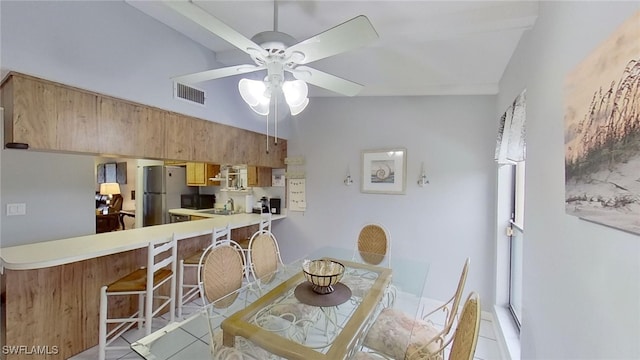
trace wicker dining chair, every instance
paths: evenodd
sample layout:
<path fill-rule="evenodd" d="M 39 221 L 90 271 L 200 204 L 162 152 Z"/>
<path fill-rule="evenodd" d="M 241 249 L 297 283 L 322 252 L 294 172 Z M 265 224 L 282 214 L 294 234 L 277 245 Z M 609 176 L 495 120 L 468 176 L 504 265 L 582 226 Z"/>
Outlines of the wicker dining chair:
<path fill-rule="evenodd" d="M 371 223 L 364 225 L 359 232 L 353 259 L 358 257 L 368 264 L 377 265 L 381 264 L 386 258 L 387 266 L 389 268 L 391 264 L 390 259 L 390 238 L 389 233 L 386 228 L 379 224 Z"/>
<path fill-rule="evenodd" d="M 215 243 L 206 249 L 199 260 L 198 283 L 200 294 L 205 304 L 211 304 L 215 307 L 225 308 L 235 301 L 237 296 L 237 292 L 242 286 L 245 275 L 244 271 L 245 263 L 244 253 L 240 245 L 232 240 L 226 240 L 222 242 Z M 227 296 L 235 292 L 236 296 Z M 220 300 L 224 297 L 224 301 Z"/>
<path fill-rule="evenodd" d="M 194 305 L 189 305 L 190 302 L 196 299 L 199 293 L 199 283 L 194 283 L 192 277 L 190 281 L 187 277 L 190 268 L 192 272 L 197 272 L 200 267 L 199 262 L 207 247 L 201 249 L 189 254 L 184 258 L 179 260 L 178 271 L 178 278 L 177 317 L 182 319 L 184 307 L 198 308 Z M 220 242 L 225 242 L 231 240 L 230 236 L 231 232 L 230 226 L 228 223 L 225 227 L 213 228 L 211 236 L 211 245 Z"/>
<path fill-rule="evenodd" d="M 254 281 L 259 285 L 262 283 L 268 283 L 271 279 L 270 274 L 274 274 L 278 267 L 283 265 L 277 240 L 273 234 L 267 230 L 259 230 L 250 238 L 248 249 L 248 260 L 250 273 Z"/>
<path fill-rule="evenodd" d="M 245 275 L 244 271 L 246 262 L 243 250 L 239 244 L 232 240 L 225 240 L 213 244 L 204 251 L 199 262 L 198 282 L 201 296 L 205 304 L 204 309 L 207 315 L 210 338 L 210 347 L 213 359 L 243 359 L 246 351 L 250 348 L 253 358 L 264 358 L 265 353 L 240 341 L 235 348 L 223 347 L 222 342 L 222 332 L 219 325 L 223 318 L 240 309 L 244 304 L 236 308 L 234 305 L 238 299 Z"/>
<path fill-rule="evenodd" d="M 458 314 L 458 309 L 466 281 L 470 261 L 468 257 L 464 263 L 460 278 L 454 294 L 448 301 L 416 319 L 402 311 L 389 307 L 382 310 L 370 328 L 363 342 L 364 347 L 372 351 L 393 359 L 402 358 L 407 348 L 412 349 L 420 354 L 419 359 L 442 359 L 442 345 L 445 344 Z M 439 321 L 434 318 L 444 314 L 444 323 L 441 329 L 434 324 Z"/>
<path fill-rule="evenodd" d="M 391 268 L 391 255 L 390 257 L 391 246 L 390 235 L 386 228 L 380 224 L 374 223 L 366 223 L 359 231 L 352 258 L 353 261 L 360 261 L 372 265 L 382 265 Z M 361 298 L 368 292 L 375 279 L 363 278 L 355 274 L 346 273 L 342 281 L 346 285 L 352 290 L 352 294 L 356 297 Z M 394 285 L 390 284 L 385 291 L 383 304 L 386 308 L 392 306 L 395 301 L 397 291 Z"/>
<path fill-rule="evenodd" d="M 403 343 L 397 344 L 402 347 L 403 351 L 394 357 L 389 357 L 384 354 L 373 352 L 367 352 L 361 351 L 356 353 L 352 360 L 394 359 L 415 360 L 435 360 L 444 358 L 444 353 L 448 350 L 448 360 L 473 360 L 478 340 L 481 316 L 480 296 L 475 292 L 471 292 L 468 296 L 465 302 L 456 328 L 452 336 L 448 338 L 445 342 L 441 343 L 436 351 L 425 351 L 427 344 L 419 344 L 413 343 L 409 344 Z M 388 343 L 393 340 L 387 339 Z"/>

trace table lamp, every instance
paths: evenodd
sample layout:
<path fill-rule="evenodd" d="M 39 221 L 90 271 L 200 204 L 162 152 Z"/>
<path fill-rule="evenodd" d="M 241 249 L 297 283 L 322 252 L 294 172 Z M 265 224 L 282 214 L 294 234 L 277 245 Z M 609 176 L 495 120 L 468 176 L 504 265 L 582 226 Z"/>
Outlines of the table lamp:
<path fill-rule="evenodd" d="M 109 206 L 113 197 L 114 194 L 120 194 L 120 188 L 118 183 L 104 183 L 100 184 L 100 194 L 102 195 L 106 195 L 108 196 L 107 201 L 107 205 Z M 103 210 L 105 214 L 109 211 L 108 207 Z"/>

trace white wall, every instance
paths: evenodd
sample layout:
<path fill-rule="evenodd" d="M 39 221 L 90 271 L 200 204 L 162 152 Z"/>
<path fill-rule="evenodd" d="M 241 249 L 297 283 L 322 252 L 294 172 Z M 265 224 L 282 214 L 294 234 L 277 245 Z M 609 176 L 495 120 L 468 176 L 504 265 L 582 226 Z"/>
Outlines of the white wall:
<path fill-rule="evenodd" d="M 523 88 L 527 88 L 527 160 L 524 256 L 523 323 L 521 334 L 521 353 L 523 359 L 583 359 L 587 358 L 640 359 L 640 237 L 565 215 L 564 198 L 564 159 L 563 88 L 565 77 L 622 23 L 640 8 L 640 2 L 609 2 L 541 2 L 539 16 L 535 28 L 524 37 L 501 82 L 498 110 L 504 109 Z M 637 36 L 640 42 L 640 23 Z"/>
<path fill-rule="evenodd" d="M 2 209 L 1 247 L 5 247 L 91 234 L 95 233 L 95 180 L 93 156 L 46 153 L 23 150 L 2 149 L 2 173 L 0 205 Z M 6 207 L 8 203 L 26 203 L 26 216 L 6 216 Z"/>
<path fill-rule="evenodd" d="M 322 245 L 354 246 L 359 229 L 365 222 L 379 222 L 389 229 L 392 240 L 392 256 L 426 260 L 431 264 L 424 295 L 436 299 L 448 299 L 455 289 L 464 260 L 468 255 L 472 260 L 466 289 L 479 291 L 486 298 L 485 307 L 492 303 L 493 285 L 493 222 L 495 164 L 493 160 L 497 122 L 494 96 L 378 98 L 316 98 L 294 122 L 288 146 L 288 156 L 305 156 L 307 207 L 306 213 L 289 213 L 287 221 L 277 225 L 283 256 L 290 260 Z M 360 158 L 362 150 L 404 146 L 407 150 L 407 190 L 405 195 L 360 194 Z M 423 161 L 431 184 L 422 187 L 416 185 Z M 348 166 L 355 183 L 349 187 L 342 184 Z"/>

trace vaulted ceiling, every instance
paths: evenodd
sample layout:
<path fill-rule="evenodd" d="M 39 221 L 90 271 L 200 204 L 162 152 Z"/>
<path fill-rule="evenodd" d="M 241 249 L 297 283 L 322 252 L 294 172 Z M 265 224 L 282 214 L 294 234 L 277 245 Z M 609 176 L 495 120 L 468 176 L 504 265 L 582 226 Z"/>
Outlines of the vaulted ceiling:
<path fill-rule="evenodd" d="M 537 1 L 364 1 L 311 0 L 307 1 L 278 1 L 276 8 L 272 0 L 250 1 L 207 1 L 193 0 L 194 3 L 248 38 L 260 32 L 274 29 L 274 7 L 277 11 L 277 30 L 289 34 L 300 42 L 358 15 L 367 16 L 380 37 L 371 45 L 310 63 L 313 68 L 365 85 L 359 96 L 405 96 L 440 95 L 497 94 L 500 79 L 523 33 L 532 27 L 537 18 Z M 144 1 L 130 0 L 126 2 L 215 52 L 217 61 L 224 66 L 253 63 L 248 55 L 174 11 L 161 1 Z M 310 86 L 310 96 L 339 96 L 330 91 Z M 195 72 L 210 69 L 194 69 Z"/>

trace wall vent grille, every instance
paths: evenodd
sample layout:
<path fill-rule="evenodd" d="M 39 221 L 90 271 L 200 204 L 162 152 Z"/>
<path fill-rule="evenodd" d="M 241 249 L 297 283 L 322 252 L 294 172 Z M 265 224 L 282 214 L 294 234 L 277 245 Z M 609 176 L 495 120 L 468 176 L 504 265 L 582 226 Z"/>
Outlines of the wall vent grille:
<path fill-rule="evenodd" d="M 198 89 L 179 83 L 175 83 L 174 90 L 174 97 L 202 105 L 204 105 L 206 96 L 205 91 Z"/>

